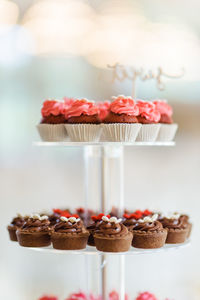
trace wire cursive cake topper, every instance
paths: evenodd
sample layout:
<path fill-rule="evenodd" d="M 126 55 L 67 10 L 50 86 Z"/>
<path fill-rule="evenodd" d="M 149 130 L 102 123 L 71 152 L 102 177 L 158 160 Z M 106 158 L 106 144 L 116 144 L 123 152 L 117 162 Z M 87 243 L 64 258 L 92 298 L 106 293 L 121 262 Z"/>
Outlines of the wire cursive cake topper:
<path fill-rule="evenodd" d="M 115 65 L 107 65 L 107 67 L 113 71 L 112 76 L 112 82 L 114 82 L 117 80 L 121 82 L 125 81 L 127 79 L 131 81 L 132 81 L 132 97 L 136 97 L 136 80 L 139 79 L 142 81 L 151 80 L 155 80 L 156 82 L 157 88 L 162 92 L 165 88 L 165 84 L 163 80 L 163 78 L 178 79 L 184 76 L 185 72 L 184 68 L 182 68 L 179 74 L 169 74 L 166 72 L 160 67 L 159 67 L 155 70 L 145 70 L 142 68 L 137 68 L 133 66 L 127 67 L 129 66 L 122 65 L 118 63 L 113 64 Z"/>

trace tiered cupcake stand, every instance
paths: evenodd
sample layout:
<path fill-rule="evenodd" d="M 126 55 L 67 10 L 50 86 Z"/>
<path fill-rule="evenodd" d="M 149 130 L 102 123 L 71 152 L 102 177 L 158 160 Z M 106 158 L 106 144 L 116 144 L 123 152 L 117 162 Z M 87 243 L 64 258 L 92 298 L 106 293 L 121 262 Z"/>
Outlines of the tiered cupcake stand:
<path fill-rule="evenodd" d="M 174 146 L 175 142 L 139 142 L 129 143 L 107 142 L 85 143 L 87 142 L 35 142 L 34 145 L 46 147 L 63 147 L 67 149 L 78 147 L 83 150 L 84 160 L 85 166 L 84 170 L 85 202 L 85 208 L 91 207 L 95 203 L 100 206 L 95 208 L 107 214 L 111 209 L 112 206 L 119 207 L 119 214 L 123 214 L 124 208 L 124 173 L 123 169 L 124 147 L 127 146 L 133 147 L 140 146 Z M 118 291 L 120 300 L 125 300 L 125 256 L 155 253 L 156 252 L 169 251 L 176 250 L 189 245 L 189 241 L 185 243 L 177 245 L 166 245 L 159 249 L 150 250 L 131 248 L 127 253 L 105 253 L 97 251 L 95 247 L 86 246 L 88 247 L 84 250 L 70 251 L 52 249 L 52 247 L 40 248 L 30 248 L 31 250 L 38 251 L 55 253 L 55 255 L 84 255 L 86 260 L 86 265 L 88 262 L 88 256 L 99 256 L 99 269 L 101 281 L 100 285 L 102 300 L 108 300 L 107 281 L 109 279 L 107 276 L 107 263 L 110 255 L 115 255 L 119 261 L 119 267 L 118 274 L 120 274 L 120 278 L 118 286 Z M 86 269 L 88 273 L 86 276 L 92 276 L 88 267 Z"/>

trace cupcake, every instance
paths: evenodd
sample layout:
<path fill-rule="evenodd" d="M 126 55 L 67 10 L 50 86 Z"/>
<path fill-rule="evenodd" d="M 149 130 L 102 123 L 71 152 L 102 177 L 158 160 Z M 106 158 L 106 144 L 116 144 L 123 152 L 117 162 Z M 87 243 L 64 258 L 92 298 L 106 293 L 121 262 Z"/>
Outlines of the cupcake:
<path fill-rule="evenodd" d="M 110 101 L 106 101 L 102 102 L 99 102 L 96 104 L 99 110 L 99 117 L 102 122 L 103 122 L 109 113 L 110 103 Z"/>
<path fill-rule="evenodd" d="M 132 231 L 134 227 L 138 222 L 138 220 L 144 218 L 144 217 L 152 215 L 152 212 L 147 209 L 143 211 L 139 210 L 134 211 L 136 212 L 131 213 L 127 212 L 129 213 L 124 213 L 123 218 L 123 223 L 128 229 L 128 230 L 132 232 Z"/>
<path fill-rule="evenodd" d="M 173 213 L 175 214 L 170 214 L 160 219 L 161 224 L 162 222 L 163 227 L 167 229 L 168 231 L 166 242 L 166 243 L 171 244 L 173 244 L 184 243 L 188 236 L 189 230 L 188 224 L 185 221 L 183 217 L 181 217 L 181 215 L 177 213 Z"/>
<path fill-rule="evenodd" d="M 90 235 L 88 239 L 88 245 L 93 246 L 95 246 L 94 235 L 95 232 L 98 232 L 99 226 L 102 222 L 102 217 L 105 215 L 103 214 L 102 213 L 97 216 L 92 216 L 91 218 L 93 222 L 87 227 L 88 232 L 89 230 Z"/>
<path fill-rule="evenodd" d="M 65 111 L 68 107 L 64 102 L 60 102 L 56 100 L 46 100 L 43 104 L 43 106 L 41 110 L 42 118 L 41 122 L 37 127 L 39 133 L 41 138 L 43 141 L 52 142 L 64 141 L 67 137 L 67 133 L 65 127 L 64 128 L 64 123 L 66 123 L 65 115 Z"/>
<path fill-rule="evenodd" d="M 50 223 L 50 226 L 53 226 L 59 221 L 61 216 L 68 217 L 71 215 L 70 211 L 68 209 L 64 210 L 58 209 L 53 209 L 53 213 L 49 215 L 48 215 Z"/>
<path fill-rule="evenodd" d="M 157 220 L 158 215 L 156 214 L 151 217 L 146 217 L 142 219 L 139 219 L 135 226 L 134 226 L 132 231 L 133 233 L 133 237 L 132 246 L 136 248 L 150 249 L 159 248 L 163 246 L 164 246 L 167 236 L 167 230 L 163 228 L 162 224 L 158 221 Z"/>
<path fill-rule="evenodd" d="M 125 213 L 123 216 L 123 223 L 128 229 L 128 230 L 132 232 L 133 230 L 133 229 L 138 222 L 138 220 L 142 218 L 142 216 L 143 216 L 141 211 L 137 211 L 134 213 L 130 213 L 132 214 Z"/>
<path fill-rule="evenodd" d="M 143 293 L 139 293 L 139 294 L 135 300 L 158 300 L 155 295 L 152 294 L 148 292 L 141 292 Z"/>
<path fill-rule="evenodd" d="M 77 215 L 72 215 L 72 216 L 68 218 L 64 217 L 60 217 L 60 221 L 56 224 L 55 225 L 52 231 L 52 236 L 51 234 L 53 247 L 56 249 L 65 250 L 77 250 L 86 248 L 87 243 L 89 235 L 89 233 L 84 226 L 83 223 Z"/>
<path fill-rule="evenodd" d="M 157 141 L 171 141 L 174 139 L 178 126 L 177 124 L 173 123 L 172 114 L 173 116 L 173 110 L 171 106 L 164 100 L 156 100 L 153 102 L 155 105 L 158 112 L 159 110 L 159 112 L 161 116 L 159 122 L 160 124 L 161 122 L 161 126 L 157 139 Z"/>
<path fill-rule="evenodd" d="M 67 124 L 65 124 L 65 128 L 66 128 L 68 133 L 71 140 L 71 141 L 80 142 L 94 142 L 99 140 L 101 132 L 101 128 L 99 124 L 101 123 L 100 119 L 99 118 L 99 110 L 95 103 L 87 100 L 88 99 L 80 99 L 82 100 L 77 100 L 73 102 L 72 106 L 67 110 L 66 109 L 65 117 L 67 120 Z"/>
<path fill-rule="evenodd" d="M 48 246 L 51 244 L 50 233 L 50 221 L 48 220 L 48 216 L 41 216 L 37 214 L 35 214 L 28 218 L 22 227 L 18 229 L 16 233 L 19 244 L 24 247 L 43 247 Z"/>
<path fill-rule="evenodd" d="M 90 224 L 91 224 L 92 220 L 91 217 L 96 213 L 93 210 L 89 209 L 85 209 L 81 207 L 79 208 L 77 208 L 76 211 L 77 214 L 83 222 L 86 227 Z"/>
<path fill-rule="evenodd" d="M 156 108 L 155 104 L 149 101 L 138 100 L 137 102 L 137 106 L 139 110 L 138 122 L 143 125 L 142 126 L 137 137 L 137 141 L 148 142 L 152 142 L 156 141 L 159 131 L 161 125 L 159 124 L 158 123 L 160 119 L 160 114 L 158 110 Z"/>
<path fill-rule="evenodd" d="M 104 216 L 103 215 L 101 224 L 98 226 L 98 230 L 94 234 L 94 239 L 97 250 L 105 252 L 125 252 L 129 250 L 130 248 L 133 236 L 123 224 L 121 224 L 122 220 L 123 219 L 118 219 L 115 217 Z"/>
<path fill-rule="evenodd" d="M 22 215 L 18 214 L 17 217 L 16 216 L 8 226 L 7 228 L 9 233 L 10 240 L 13 241 L 17 241 L 17 237 L 16 233 L 17 229 L 22 227 L 23 226 L 25 222 L 25 218 Z"/>
<path fill-rule="evenodd" d="M 182 220 L 188 227 L 188 233 L 187 238 L 191 238 L 190 237 L 192 229 L 192 223 L 190 223 L 189 216 L 187 215 L 182 215 L 181 214 L 180 219 L 182 219 Z"/>
<path fill-rule="evenodd" d="M 119 97 L 113 97 L 113 101 L 110 105 L 109 113 L 105 119 L 102 125 L 103 130 L 103 134 L 106 140 L 114 142 L 134 142 L 136 138 L 141 127 L 141 124 L 138 124 L 138 120 L 137 117 L 139 113 L 139 109 L 134 101 L 131 97 L 126 97 L 122 95 L 117 96 Z"/>
<path fill-rule="evenodd" d="M 44 296 L 38 299 L 39 300 L 59 300 L 58 297 L 54 296 Z"/>

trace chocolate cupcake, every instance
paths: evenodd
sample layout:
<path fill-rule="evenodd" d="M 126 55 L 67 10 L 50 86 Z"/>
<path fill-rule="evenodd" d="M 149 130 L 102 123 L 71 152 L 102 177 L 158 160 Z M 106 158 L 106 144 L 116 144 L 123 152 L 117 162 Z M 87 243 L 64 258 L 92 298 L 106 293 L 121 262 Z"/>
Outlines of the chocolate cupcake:
<path fill-rule="evenodd" d="M 87 227 L 87 231 L 88 230 L 90 234 L 88 240 L 88 245 L 91 246 L 95 246 L 94 235 L 99 230 L 99 226 L 102 222 L 102 217 L 105 215 L 103 214 L 102 213 L 97 216 L 92 216 L 91 218 L 93 222 Z"/>
<path fill-rule="evenodd" d="M 183 221 L 188 227 L 188 233 L 187 238 L 190 238 L 192 229 L 192 223 L 190 223 L 189 216 L 187 215 L 181 215 L 180 217 Z"/>
<path fill-rule="evenodd" d="M 9 232 L 9 236 L 11 241 L 17 241 L 17 237 L 16 233 L 17 229 L 21 228 L 25 222 L 25 218 L 22 215 L 18 214 L 17 217 L 16 217 L 12 220 L 11 224 L 7 226 L 8 232 Z"/>
<path fill-rule="evenodd" d="M 52 231 L 52 236 L 51 234 L 53 246 L 55 249 L 66 250 L 78 250 L 83 249 L 86 247 L 88 238 L 89 237 L 89 233 L 84 226 L 82 221 L 77 217 L 72 216 L 68 218 L 64 217 L 61 217 L 59 222 L 55 225 Z"/>
<path fill-rule="evenodd" d="M 159 221 L 162 223 L 163 227 L 167 229 L 168 231 L 166 242 L 166 243 L 171 244 L 184 243 L 188 236 L 189 230 L 188 224 L 185 222 L 185 218 L 181 217 L 180 214 L 176 213 L 172 214 L 167 216 L 165 216 Z"/>
<path fill-rule="evenodd" d="M 139 219 L 135 226 L 133 228 L 133 237 L 132 246 L 137 248 L 150 249 L 159 248 L 163 246 L 164 246 L 167 236 L 167 230 L 163 228 L 162 224 L 158 221 L 157 220 L 158 215 L 154 215 L 151 217 L 146 217 L 142 219 Z"/>
<path fill-rule="evenodd" d="M 53 213 L 49 215 L 48 215 L 50 223 L 50 225 L 51 227 L 55 225 L 60 219 L 61 216 L 68 217 L 72 216 L 71 215 L 70 210 L 68 209 L 63 210 L 59 209 L 53 209 Z"/>
<path fill-rule="evenodd" d="M 85 209 L 81 207 L 79 208 L 77 208 L 76 211 L 77 214 L 83 222 L 86 228 L 88 226 L 92 223 L 92 221 L 91 217 L 96 213 L 93 210 L 89 209 Z"/>
<path fill-rule="evenodd" d="M 123 218 L 123 223 L 128 229 L 128 230 L 132 232 L 133 229 L 138 222 L 138 220 L 144 218 L 144 217 L 152 215 L 152 212 L 146 209 L 147 210 L 141 211 L 142 210 L 137 210 L 133 213 L 124 213 Z"/>
<path fill-rule="evenodd" d="M 96 248 L 100 251 L 107 252 L 125 252 L 129 250 L 130 248 L 133 236 L 123 224 L 121 224 L 122 220 L 123 219 L 118 219 L 114 217 L 109 218 L 108 216 L 104 216 L 103 215 L 101 224 L 98 226 L 98 230 L 94 234 L 94 239 Z"/>
<path fill-rule="evenodd" d="M 43 247 L 48 246 L 51 244 L 50 233 L 50 222 L 48 218 L 48 216 L 41 216 L 37 214 L 35 214 L 26 220 L 22 227 L 18 229 L 16 233 L 19 244 L 24 247 Z"/>
<path fill-rule="evenodd" d="M 134 142 L 136 138 L 141 127 L 141 124 L 138 124 L 137 116 L 139 115 L 139 110 L 135 102 L 131 97 L 127 97 L 123 95 L 119 95 L 118 97 L 113 97 L 113 101 L 110 105 L 109 112 L 107 116 L 104 120 L 102 125 L 104 138 L 109 141 L 124 142 Z"/>

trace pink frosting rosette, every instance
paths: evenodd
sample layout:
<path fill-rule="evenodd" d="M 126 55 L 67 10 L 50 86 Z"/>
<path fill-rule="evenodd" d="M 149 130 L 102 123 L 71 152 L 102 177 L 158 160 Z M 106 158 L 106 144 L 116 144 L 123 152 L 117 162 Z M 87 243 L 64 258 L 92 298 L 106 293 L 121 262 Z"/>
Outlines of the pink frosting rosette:
<path fill-rule="evenodd" d="M 111 103 L 110 107 L 110 111 L 116 114 L 126 114 L 132 116 L 138 116 L 139 114 L 139 109 L 135 102 L 132 98 L 133 97 L 126 97 L 122 95 L 121 95 L 117 97 L 113 97 L 114 101 Z"/>
<path fill-rule="evenodd" d="M 74 103 L 75 99 L 74 98 L 64 97 L 63 98 L 64 102 L 64 106 L 67 108 L 70 108 L 73 103 Z"/>
<path fill-rule="evenodd" d="M 158 123 L 160 119 L 161 116 L 159 111 L 156 108 L 155 104 L 149 101 L 138 100 L 137 102 L 137 106 L 139 110 L 139 114 L 142 118 L 143 117 L 149 121 L 152 122 Z"/>
<path fill-rule="evenodd" d="M 155 297 L 156 296 L 148 292 L 142 292 L 144 293 L 140 293 L 136 299 L 137 300 L 159 300 Z"/>
<path fill-rule="evenodd" d="M 70 108 L 66 110 L 65 115 L 66 119 L 68 119 L 71 117 L 79 116 L 84 115 L 89 115 L 87 116 L 95 115 L 99 113 L 99 110 L 97 106 L 94 102 L 89 101 L 86 99 L 83 99 L 79 100 L 75 100 L 72 104 Z"/>
<path fill-rule="evenodd" d="M 159 111 L 162 116 L 163 114 L 168 116 L 171 117 L 173 113 L 173 110 L 171 106 L 164 100 L 157 100 L 153 101 L 153 102 L 156 107 L 156 111 L 157 110 Z"/>
<path fill-rule="evenodd" d="M 96 297 L 91 294 L 89 295 L 84 294 L 86 293 L 80 292 L 79 293 L 75 293 L 70 295 L 66 300 L 101 300 L 101 297 Z"/>
<path fill-rule="evenodd" d="M 100 120 L 104 121 L 103 120 L 105 119 L 109 112 L 110 106 L 110 101 L 105 101 L 103 102 L 99 102 L 98 101 L 97 106 L 99 109 L 99 116 Z"/>
<path fill-rule="evenodd" d="M 50 115 L 59 116 L 57 115 L 63 114 L 64 104 L 65 103 L 54 100 L 47 100 L 45 101 L 44 101 L 42 109 L 41 108 L 41 113 L 43 117 L 46 117 Z"/>

